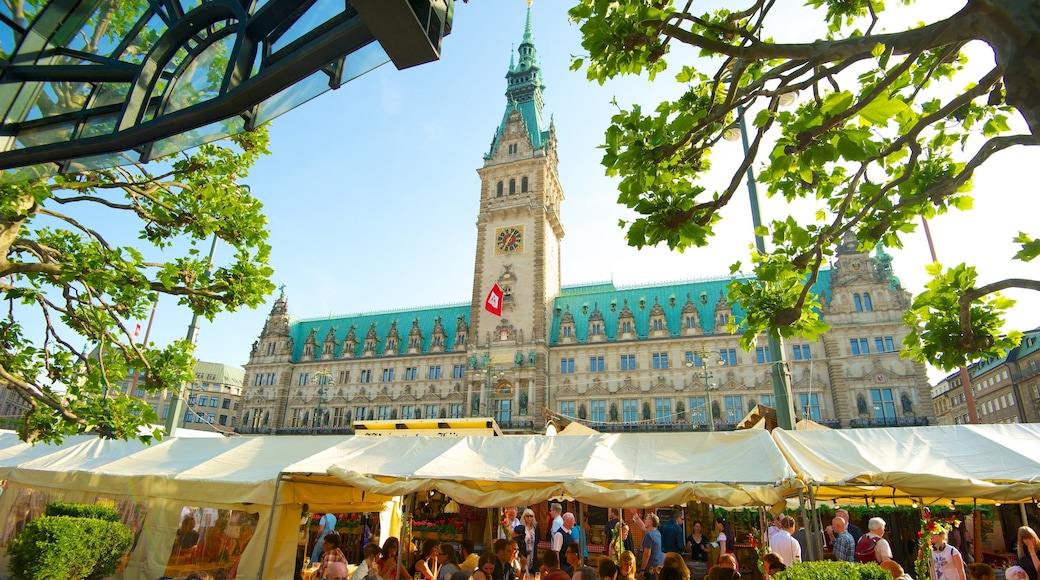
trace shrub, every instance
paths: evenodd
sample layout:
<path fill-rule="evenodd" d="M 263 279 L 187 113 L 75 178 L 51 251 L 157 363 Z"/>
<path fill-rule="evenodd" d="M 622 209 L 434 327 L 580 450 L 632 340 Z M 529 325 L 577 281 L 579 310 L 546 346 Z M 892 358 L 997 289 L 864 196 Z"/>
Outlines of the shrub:
<path fill-rule="evenodd" d="M 776 580 L 891 580 L 891 575 L 876 564 L 861 564 L 846 562 L 830 561 L 800 562 L 775 575 Z"/>
<path fill-rule="evenodd" d="M 132 543 L 132 535 L 125 524 L 101 519 L 46 515 L 33 520 L 8 544 L 9 566 L 12 578 L 27 580 L 97 580 L 110 576 L 115 572 L 120 559 Z"/>
<path fill-rule="evenodd" d="M 120 522 L 119 515 L 115 509 L 99 505 L 67 503 L 58 503 L 46 505 L 45 512 L 46 516 L 61 516 L 96 519 L 112 522 Z"/>

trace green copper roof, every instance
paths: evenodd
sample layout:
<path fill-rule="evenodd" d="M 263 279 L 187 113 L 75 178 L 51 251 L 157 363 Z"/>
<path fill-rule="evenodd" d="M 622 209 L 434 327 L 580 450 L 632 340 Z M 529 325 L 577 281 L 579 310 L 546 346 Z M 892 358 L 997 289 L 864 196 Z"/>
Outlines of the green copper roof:
<path fill-rule="evenodd" d="M 314 331 L 316 344 L 313 358 L 318 361 L 321 357 L 323 343 L 331 327 L 336 343 L 335 358 L 341 358 L 346 336 L 353 325 L 357 345 L 353 357 L 361 357 L 366 337 L 373 324 L 376 335 L 376 356 L 384 356 L 387 336 L 395 322 L 399 336 L 398 353 L 404 353 L 408 346 L 409 334 L 413 325 L 413 321 L 417 321 L 423 338 L 420 352 L 428 354 L 436 322 L 439 317 L 446 335 L 444 343 L 446 353 L 455 350 L 455 337 L 459 316 L 468 322 L 470 307 L 468 303 L 456 304 L 415 309 L 367 313 L 330 318 L 299 320 L 290 324 L 290 335 L 293 341 L 292 362 L 304 362 L 303 353 L 308 336 Z M 462 346 L 457 350 L 464 354 L 466 349 Z"/>
<path fill-rule="evenodd" d="M 1021 360 L 1040 349 L 1040 329 L 1033 329 L 1035 330 L 1025 332 L 1021 342 L 1018 346 L 1007 353 L 1002 357 L 983 360 L 976 363 L 971 367 L 971 377 L 975 378 L 985 373 L 1002 364 L 1014 362 Z"/>
<path fill-rule="evenodd" d="M 543 148 L 549 133 L 545 128 L 543 116 L 544 99 L 542 93 L 545 89 L 537 59 L 533 35 L 531 29 L 531 10 L 529 5 L 523 38 L 518 50 L 519 64 L 514 64 L 512 53 L 509 69 L 506 75 L 507 83 L 507 105 L 501 122 L 495 133 L 489 153 L 485 155 L 486 160 L 492 158 L 501 144 L 500 136 L 504 133 L 508 119 L 513 111 L 519 112 L 527 130 L 529 142 L 536 151 Z"/>
<path fill-rule="evenodd" d="M 695 306 L 699 324 L 707 335 L 722 333 L 724 329 L 715 327 L 715 308 L 720 296 L 726 295 L 726 286 L 733 280 L 728 277 L 654 285 L 618 288 L 612 283 L 600 283 L 565 287 L 555 300 L 550 338 L 550 345 L 559 345 L 560 321 L 568 311 L 573 318 L 575 337 L 578 344 L 586 343 L 588 335 L 590 317 L 598 310 L 602 316 L 604 333 L 608 341 L 616 341 L 619 315 L 627 305 L 634 317 L 634 330 L 640 340 L 647 338 L 650 326 L 650 314 L 656 304 L 660 305 L 665 314 L 668 331 L 671 337 L 680 337 L 683 318 L 682 311 L 688 300 Z M 821 269 L 817 283 L 813 285 L 813 292 L 818 294 L 829 289 L 831 271 Z M 733 311 L 739 316 L 739 311 Z"/>

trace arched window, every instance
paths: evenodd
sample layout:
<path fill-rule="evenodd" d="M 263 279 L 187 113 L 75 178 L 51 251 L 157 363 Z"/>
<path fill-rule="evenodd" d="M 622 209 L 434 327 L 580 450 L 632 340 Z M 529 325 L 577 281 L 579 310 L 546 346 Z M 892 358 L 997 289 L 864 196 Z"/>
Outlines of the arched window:
<path fill-rule="evenodd" d="M 873 310 L 872 306 L 872 302 L 869 293 L 864 293 L 863 298 L 865 310 L 869 312 Z"/>
<path fill-rule="evenodd" d="M 859 294 L 854 294 L 853 297 L 854 303 L 854 307 L 856 312 L 863 312 L 863 306 L 861 298 Z"/>
<path fill-rule="evenodd" d="M 521 192 L 527 192 L 528 190 L 528 179 L 527 177 L 523 177 L 521 181 Z"/>
<path fill-rule="evenodd" d="M 512 195 L 516 193 L 516 183 L 515 179 L 510 179 L 509 184 L 509 194 Z"/>
<path fill-rule="evenodd" d="M 502 197 L 503 195 L 503 182 L 499 181 L 497 184 L 496 189 L 496 197 Z"/>

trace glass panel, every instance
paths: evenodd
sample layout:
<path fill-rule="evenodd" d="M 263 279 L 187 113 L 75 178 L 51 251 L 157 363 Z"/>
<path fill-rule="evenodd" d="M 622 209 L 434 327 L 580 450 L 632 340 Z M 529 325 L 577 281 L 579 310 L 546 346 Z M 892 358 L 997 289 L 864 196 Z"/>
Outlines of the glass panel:
<path fill-rule="evenodd" d="M 81 158 L 74 160 L 70 165 L 70 172 L 76 172 L 129 165 L 134 163 L 138 160 L 125 151 L 120 153 L 106 154 Z"/>
<path fill-rule="evenodd" d="M 233 134 L 244 132 L 244 120 L 240 117 L 234 117 L 226 120 L 210 124 L 188 132 L 155 142 L 153 150 L 153 158 L 167 155 L 219 139 L 227 137 Z"/>
<path fill-rule="evenodd" d="M 98 108 L 110 105 L 119 104 L 123 104 L 129 91 L 130 83 L 104 83 L 97 89 L 92 106 Z"/>
<path fill-rule="evenodd" d="M 111 55 L 141 18 L 146 17 L 149 9 L 149 0 L 107 0 L 100 3 L 97 10 L 90 16 L 89 20 L 81 25 L 74 35 L 69 36 L 65 44 L 68 48 L 94 54 Z"/>
<path fill-rule="evenodd" d="M 0 58 L 9 59 L 17 43 L 17 40 L 21 38 L 20 32 L 6 24 L 6 22 L 0 21 Z M 0 3 L 1 11 L 6 13 L 8 10 L 7 3 Z"/>
<path fill-rule="evenodd" d="M 245 511 L 186 506 L 181 509 L 181 523 L 163 575 L 170 577 L 184 577 L 194 572 L 207 572 L 217 578 L 232 578 L 237 576 L 238 562 L 243 551 L 253 537 L 259 514 Z"/>
<path fill-rule="evenodd" d="M 259 105 L 257 114 L 256 125 L 262 124 L 288 111 L 329 90 L 327 75 L 319 70 L 308 77 L 276 94 Z"/>
<path fill-rule="evenodd" d="M 294 41 L 303 37 L 335 16 L 344 12 L 344 0 L 317 0 L 306 12 L 302 14 L 282 36 L 272 45 L 272 53 L 276 53 Z"/>
<path fill-rule="evenodd" d="M 160 37 L 166 32 L 167 28 L 165 21 L 159 16 L 153 13 L 150 17 L 147 23 L 133 40 L 127 47 L 121 55 L 116 55 L 120 60 L 137 64 L 141 63 L 145 57 Z"/>
<path fill-rule="evenodd" d="M 34 104 L 27 116 L 26 120 L 31 120 L 60 115 L 67 112 L 78 111 L 82 109 L 93 87 L 91 83 L 46 82 L 39 85 L 43 88 L 38 94 Z"/>
<path fill-rule="evenodd" d="M 74 126 L 73 121 L 60 124 L 34 129 L 27 129 L 21 131 L 15 144 L 15 148 L 30 147 L 69 140 L 71 136 Z"/>

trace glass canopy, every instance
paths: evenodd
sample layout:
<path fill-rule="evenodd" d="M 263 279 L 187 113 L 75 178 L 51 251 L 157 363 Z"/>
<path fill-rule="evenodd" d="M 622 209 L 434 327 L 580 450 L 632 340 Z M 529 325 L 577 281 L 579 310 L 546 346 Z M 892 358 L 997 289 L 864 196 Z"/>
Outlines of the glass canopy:
<path fill-rule="evenodd" d="M 0 180 L 8 181 L 145 161 L 253 128 L 390 60 L 400 69 L 439 59 L 442 38 L 450 32 L 454 0 L 24 0 L 0 3 L 0 171 Z"/>

